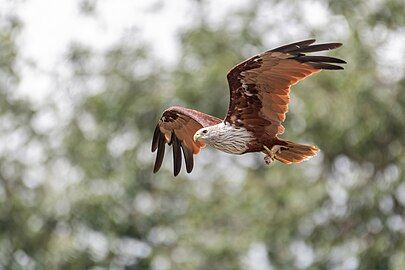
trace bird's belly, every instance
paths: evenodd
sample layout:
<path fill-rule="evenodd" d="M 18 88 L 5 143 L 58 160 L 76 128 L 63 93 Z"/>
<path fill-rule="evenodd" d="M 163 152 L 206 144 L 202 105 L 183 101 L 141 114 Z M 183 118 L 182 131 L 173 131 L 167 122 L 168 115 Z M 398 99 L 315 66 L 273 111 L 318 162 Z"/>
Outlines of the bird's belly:
<path fill-rule="evenodd" d="M 228 128 L 224 130 L 219 138 L 213 142 L 209 144 L 212 147 L 221 151 L 232 154 L 243 154 L 249 150 L 249 145 L 255 138 L 253 134 L 244 128 Z"/>
<path fill-rule="evenodd" d="M 241 154 L 245 153 L 247 149 L 248 149 L 246 145 L 244 146 L 240 145 L 236 145 L 229 143 L 230 144 L 225 143 L 223 144 L 218 144 L 212 145 L 212 147 L 218 150 L 231 154 Z"/>

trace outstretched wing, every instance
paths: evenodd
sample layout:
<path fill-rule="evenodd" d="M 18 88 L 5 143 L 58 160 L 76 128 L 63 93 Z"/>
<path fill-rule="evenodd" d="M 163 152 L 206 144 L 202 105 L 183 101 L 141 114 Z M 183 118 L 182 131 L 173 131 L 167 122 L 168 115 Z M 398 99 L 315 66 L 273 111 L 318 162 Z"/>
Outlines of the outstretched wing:
<path fill-rule="evenodd" d="M 154 132 L 151 151 L 154 152 L 157 150 L 157 154 L 153 172 L 156 173 L 161 167 L 164 156 L 166 143 L 173 146 L 174 176 L 177 176 L 181 169 L 182 157 L 181 152 L 183 152 L 187 172 L 190 173 L 193 168 L 193 155 L 199 153 L 200 149 L 206 145 L 202 142 L 195 142 L 193 139 L 195 132 L 201 128 L 214 125 L 220 123 L 222 120 L 198 111 L 178 106 L 173 106 L 164 111 L 162 116 L 159 121 Z"/>
<path fill-rule="evenodd" d="M 288 110 L 290 87 L 306 77 L 323 69 L 332 70 L 344 69 L 342 67 L 334 64 L 343 64 L 347 62 L 337 58 L 322 56 L 306 56 L 305 53 L 322 51 L 334 49 L 340 47 L 342 43 L 329 43 L 312 45 L 316 39 L 311 39 L 290 44 L 270 50 L 255 56 L 237 65 L 228 73 L 227 77 L 230 89 L 230 103 L 227 115 L 225 121 L 235 126 L 242 126 L 254 133 L 257 137 L 266 136 L 274 137 L 285 132 L 282 123 L 285 119 Z"/>

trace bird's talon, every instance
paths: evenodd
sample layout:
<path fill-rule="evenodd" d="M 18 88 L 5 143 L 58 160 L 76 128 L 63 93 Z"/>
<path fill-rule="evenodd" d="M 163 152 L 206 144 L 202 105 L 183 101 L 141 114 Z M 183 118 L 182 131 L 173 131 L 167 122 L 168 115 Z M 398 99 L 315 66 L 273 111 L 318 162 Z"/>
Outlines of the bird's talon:
<path fill-rule="evenodd" d="M 278 145 L 274 145 L 270 150 L 267 146 L 263 146 L 264 150 L 265 151 L 263 151 L 266 155 L 264 159 L 266 164 L 268 164 L 272 163 L 275 159 L 276 154 L 281 152 L 283 150 L 283 146 Z"/>
<path fill-rule="evenodd" d="M 271 164 L 274 160 L 272 157 L 266 155 L 264 158 L 264 160 L 267 165 Z"/>

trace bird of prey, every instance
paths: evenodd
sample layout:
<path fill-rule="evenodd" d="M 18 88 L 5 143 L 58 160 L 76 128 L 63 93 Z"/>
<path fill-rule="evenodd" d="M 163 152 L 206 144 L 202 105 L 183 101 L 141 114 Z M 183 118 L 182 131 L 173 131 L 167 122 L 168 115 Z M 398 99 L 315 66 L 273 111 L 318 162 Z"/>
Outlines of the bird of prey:
<path fill-rule="evenodd" d="M 283 122 L 287 114 L 291 86 L 309 76 L 322 70 L 337 70 L 344 69 L 337 64 L 344 64 L 347 62 L 337 58 L 317 55 L 307 56 L 306 53 L 330 50 L 340 47 L 342 43 L 334 43 L 314 44 L 316 39 L 310 39 L 279 47 L 254 56 L 238 64 L 228 72 L 227 77 L 230 90 L 230 103 L 226 117 L 222 120 L 216 117 L 188 108 L 177 106 L 171 107 L 164 111 L 158 123 L 154 132 L 151 150 L 157 153 L 154 169 L 154 174 L 160 169 L 164 156 L 166 144 L 173 146 L 174 177 L 178 175 L 181 169 L 182 152 L 185 160 L 186 170 L 189 174 L 194 167 L 193 155 L 199 153 L 200 149 L 207 145 L 230 154 L 242 154 L 252 152 L 263 152 L 265 156 L 264 160 L 269 165 L 274 159 L 286 164 L 299 163 L 316 155 L 318 148 L 313 145 L 298 144 L 278 137 L 284 132 Z"/>

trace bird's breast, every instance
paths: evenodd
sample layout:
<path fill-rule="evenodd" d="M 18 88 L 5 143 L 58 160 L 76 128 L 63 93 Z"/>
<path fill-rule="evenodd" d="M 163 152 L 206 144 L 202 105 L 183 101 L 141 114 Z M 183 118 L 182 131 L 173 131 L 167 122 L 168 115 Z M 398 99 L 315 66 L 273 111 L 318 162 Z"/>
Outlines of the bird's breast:
<path fill-rule="evenodd" d="M 217 135 L 213 141 L 207 142 L 208 145 L 214 148 L 227 153 L 234 154 L 241 154 L 245 153 L 248 149 L 248 143 L 255 139 L 253 134 L 242 127 L 235 127 L 229 124 L 223 124 Z"/>

